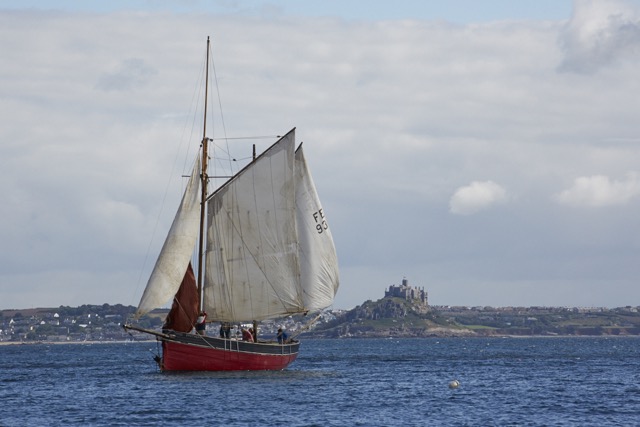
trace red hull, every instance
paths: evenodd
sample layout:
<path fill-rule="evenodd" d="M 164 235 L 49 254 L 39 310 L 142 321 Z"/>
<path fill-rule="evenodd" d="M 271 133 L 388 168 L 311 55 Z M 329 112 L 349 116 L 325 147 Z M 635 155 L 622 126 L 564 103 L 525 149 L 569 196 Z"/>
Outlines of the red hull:
<path fill-rule="evenodd" d="M 162 340 L 163 355 L 159 367 L 164 371 L 221 371 L 244 370 L 281 370 L 285 368 L 297 358 L 298 346 L 270 344 L 251 344 L 252 348 L 250 352 L 242 347 L 246 347 L 242 342 L 227 340 L 219 340 L 227 343 L 229 348 L 216 348 L 212 346 L 197 345 L 169 340 Z M 256 350 L 256 346 L 264 346 L 264 352 Z M 275 348 L 280 354 L 274 353 Z"/>

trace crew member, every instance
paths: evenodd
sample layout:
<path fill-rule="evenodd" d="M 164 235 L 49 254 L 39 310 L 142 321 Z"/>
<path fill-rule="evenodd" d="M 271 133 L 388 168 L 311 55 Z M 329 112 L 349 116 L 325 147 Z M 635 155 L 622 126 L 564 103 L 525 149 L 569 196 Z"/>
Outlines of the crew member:
<path fill-rule="evenodd" d="M 279 344 L 283 344 L 287 342 L 288 335 L 284 332 L 282 328 L 279 328 L 277 332 L 277 339 Z"/>
<path fill-rule="evenodd" d="M 195 330 L 196 328 L 196 333 L 200 335 L 205 335 L 207 313 L 203 311 L 201 311 L 199 316 L 196 321 Z"/>
<path fill-rule="evenodd" d="M 242 337 L 243 341 L 253 342 L 253 336 L 250 331 L 244 328 L 243 328 L 241 329 L 242 333 Z"/>

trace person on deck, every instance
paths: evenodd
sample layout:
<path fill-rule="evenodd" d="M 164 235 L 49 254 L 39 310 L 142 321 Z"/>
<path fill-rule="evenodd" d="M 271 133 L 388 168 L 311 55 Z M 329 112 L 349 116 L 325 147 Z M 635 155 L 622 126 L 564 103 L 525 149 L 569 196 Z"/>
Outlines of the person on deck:
<path fill-rule="evenodd" d="M 243 328 L 241 329 L 242 333 L 242 337 L 243 341 L 253 342 L 253 335 L 247 329 Z"/>
<path fill-rule="evenodd" d="M 199 316 L 196 321 L 195 330 L 196 328 L 196 333 L 200 335 L 205 335 L 207 313 L 203 311 L 201 311 Z"/>
<path fill-rule="evenodd" d="M 223 322 L 222 324 L 221 322 L 220 331 L 219 329 L 220 338 L 224 338 L 229 339 L 230 335 L 230 330 L 231 328 L 229 323 L 225 322 Z"/>
<path fill-rule="evenodd" d="M 277 332 L 277 339 L 279 344 L 283 344 L 287 342 L 288 335 L 284 332 L 282 328 L 279 328 Z"/>

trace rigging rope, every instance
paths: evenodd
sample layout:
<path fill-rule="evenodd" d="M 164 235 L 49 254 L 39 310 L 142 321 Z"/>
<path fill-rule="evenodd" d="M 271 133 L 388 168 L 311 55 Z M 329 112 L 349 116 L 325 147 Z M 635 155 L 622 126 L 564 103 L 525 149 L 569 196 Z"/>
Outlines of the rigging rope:
<path fill-rule="evenodd" d="M 293 333 L 289 339 L 294 339 L 311 327 L 314 323 L 316 323 L 318 319 L 322 316 L 323 313 L 319 313 L 319 314 L 302 327 L 301 329 L 294 334 Z"/>

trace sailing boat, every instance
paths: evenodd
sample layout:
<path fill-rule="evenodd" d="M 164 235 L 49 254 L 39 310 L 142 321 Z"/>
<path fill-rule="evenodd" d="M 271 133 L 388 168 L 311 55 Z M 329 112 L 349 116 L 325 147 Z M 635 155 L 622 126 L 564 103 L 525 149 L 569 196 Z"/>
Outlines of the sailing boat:
<path fill-rule="evenodd" d="M 282 370 L 297 358 L 300 344 L 296 339 L 283 340 L 265 339 L 258 332 L 258 322 L 266 320 L 283 318 L 291 315 L 319 311 L 332 305 L 339 283 L 337 257 L 331 233 L 304 156 L 302 145 L 295 147 L 295 128 L 283 136 L 245 167 L 209 195 L 207 187 L 209 177 L 207 173 L 208 143 L 212 140 L 206 136 L 207 83 L 205 90 L 205 120 L 202 143 L 180 205 L 134 316 L 136 320 L 152 310 L 165 305 L 173 298 L 172 306 L 161 332 L 127 324 L 123 328 L 153 335 L 161 342 L 162 355 L 155 358 L 162 371 Z M 192 332 L 196 319 L 202 311 L 208 313 L 207 320 L 221 325 L 221 337 L 203 335 Z M 255 336 L 247 341 L 224 336 L 222 325 L 240 325 L 252 322 Z M 197 277 L 190 260 L 197 246 Z M 207 77 L 209 60 L 209 39 L 207 39 Z"/>

